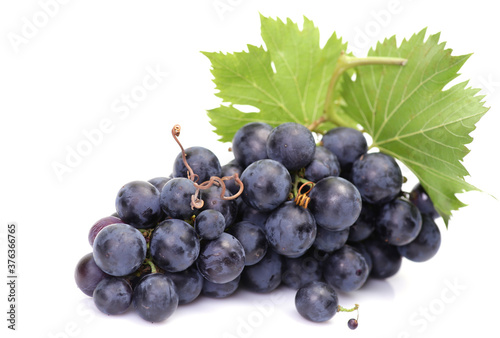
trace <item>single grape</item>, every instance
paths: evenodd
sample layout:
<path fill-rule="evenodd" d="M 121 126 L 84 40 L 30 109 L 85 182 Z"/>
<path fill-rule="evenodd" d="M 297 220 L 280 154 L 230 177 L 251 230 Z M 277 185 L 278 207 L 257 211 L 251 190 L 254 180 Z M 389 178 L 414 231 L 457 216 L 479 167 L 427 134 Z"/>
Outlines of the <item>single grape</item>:
<path fill-rule="evenodd" d="M 263 258 L 267 251 L 268 247 L 268 243 L 263 229 L 248 221 L 242 221 L 232 225 L 227 231 L 227 232 L 235 237 L 243 246 L 245 253 L 245 265 L 252 265 L 258 263 Z"/>
<path fill-rule="evenodd" d="M 238 217 L 239 221 L 248 221 L 256 225 L 264 230 L 265 222 L 272 211 L 264 212 L 266 211 L 260 211 L 250 206 L 249 206 L 240 199 L 241 202 L 239 206 L 239 213 Z"/>
<path fill-rule="evenodd" d="M 109 225 L 119 223 L 124 223 L 120 218 L 113 216 L 108 216 L 98 220 L 94 225 L 90 228 L 88 238 L 89 243 L 92 247 L 96 236 L 103 228 Z"/>
<path fill-rule="evenodd" d="M 197 209 L 191 209 L 191 197 L 195 194 L 196 190 L 193 182 L 186 178 L 173 178 L 166 183 L 161 191 L 160 200 L 161 207 L 167 216 L 178 219 L 187 219 L 191 217 L 191 215 L 195 214 Z"/>
<path fill-rule="evenodd" d="M 100 311 L 108 315 L 114 315 L 124 313 L 130 306 L 132 302 L 133 291 L 129 282 L 122 278 L 112 277 L 103 279 L 97 286 L 93 294 L 93 299 L 96 306 Z"/>
<path fill-rule="evenodd" d="M 93 253 L 95 262 L 100 269 L 112 276 L 124 276 L 135 272 L 145 260 L 147 248 L 145 239 L 141 232 L 128 224 L 112 224 L 101 230 L 95 239 L 93 246 Z"/>
<path fill-rule="evenodd" d="M 371 272 L 373 265 L 372 259 L 370 254 L 367 250 L 364 244 L 364 241 L 360 241 L 362 242 L 349 242 L 349 244 L 352 248 L 356 250 L 364 257 L 366 262 L 368 266 L 368 270 Z"/>
<path fill-rule="evenodd" d="M 197 146 L 185 149 L 186 159 L 194 174 L 199 176 L 198 177 L 197 183 L 201 184 L 201 183 L 209 180 L 211 176 L 215 176 L 220 177 L 221 173 L 221 166 L 219 160 L 213 152 L 206 148 Z M 188 178 L 188 170 L 183 161 L 182 152 L 179 153 L 174 162 L 173 173 L 173 177 L 181 177 Z"/>
<path fill-rule="evenodd" d="M 241 275 L 241 283 L 248 289 L 253 292 L 264 293 L 270 292 L 277 288 L 281 284 L 282 268 L 282 256 L 272 250 L 268 250 L 264 258 L 254 265 L 246 266 Z"/>
<path fill-rule="evenodd" d="M 171 272 L 178 272 L 186 269 L 194 263 L 198 256 L 200 251 L 200 242 L 193 227 L 181 220 L 177 219 L 168 219 L 159 224 L 152 233 L 150 244 L 150 250 L 153 261 L 162 269 Z"/>
<path fill-rule="evenodd" d="M 133 181 L 123 186 L 119 191 L 115 201 L 116 209 L 120 219 L 125 223 L 137 228 L 142 229 L 152 228 L 156 226 L 162 214 L 160 203 L 160 192 L 150 183 L 143 181 Z"/>
<path fill-rule="evenodd" d="M 209 281 L 205 279 L 203 281 L 202 295 L 207 297 L 219 299 L 226 298 L 235 293 L 239 286 L 240 278 L 241 280 L 241 274 L 233 280 L 225 283 L 214 283 Z"/>
<path fill-rule="evenodd" d="M 88 296 L 92 297 L 95 289 L 99 282 L 105 278 L 109 276 L 109 275 L 102 271 L 96 264 L 92 253 L 88 253 L 80 259 L 76 266 L 74 276 L 77 286 L 82 292 Z"/>
<path fill-rule="evenodd" d="M 441 217 L 436 210 L 432 201 L 420 183 L 417 183 L 414 187 L 410 193 L 410 201 L 417 206 L 421 213 L 430 215 L 434 219 Z"/>
<path fill-rule="evenodd" d="M 385 204 L 380 210 L 376 224 L 376 230 L 377 234 L 381 239 L 389 244 L 398 246 L 407 244 L 414 240 L 420 231 L 422 224 L 421 214 L 416 206 L 404 198 L 400 197 Z"/>
<path fill-rule="evenodd" d="M 244 189 L 241 197 L 246 204 L 262 212 L 267 212 L 274 209 L 286 201 L 291 190 L 291 177 L 287 169 L 280 163 L 276 161 L 268 159 L 263 159 L 251 164 L 242 172 L 241 179 L 244 184 Z"/>
<path fill-rule="evenodd" d="M 238 176 L 241 176 L 242 171 L 243 173 L 243 168 L 238 164 L 236 160 L 233 160 L 228 163 L 222 166 L 221 169 L 221 177 L 229 176 L 233 176 L 234 174 L 238 174 Z M 237 194 L 240 189 L 240 187 L 236 182 L 233 177 L 233 179 L 227 180 L 224 181 L 227 190 L 228 189 L 233 195 Z"/>
<path fill-rule="evenodd" d="M 233 280 L 240 275 L 245 265 L 245 254 L 244 249 L 240 242 L 233 236 L 227 233 L 223 233 L 217 239 L 209 241 L 202 242 L 200 253 L 196 262 L 199 271 L 208 281 L 215 283 L 226 283 Z"/>
<path fill-rule="evenodd" d="M 235 134 L 232 141 L 232 149 L 235 159 L 243 169 L 252 163 L 259 160 L 268 158 L 266 144 L 268 137 L 272 130 L 271 126 L 265 123 L 259 122 L 251 122 L 240 128 Z"/>
<path fill-rule="evenodd" d="M 370 274 L 371 277 L 379 279 L 383 279 L 388 278 L 396 274 L 400 269 L 402 262 L 402 257 L 397 247 L 384 242 L 374 236 L 372 236 L 366 240 L 361 242 L 371 258 L 372 264 L 372 268 Z"/>
<path fill-rule="evenodd" d="M 224 231 L 226 224 L 224 216 L 217 210 L 208 209 L 203 211 L 195 218 L 194 227 L 197 234 L 203 239 L 211 240 L 215 239 L 221 235 Z"/>
<path fill-rule="evenodd" d="M 226 228 L 233 224 L 237 217 L 238 209 L 236 200 L 226 200 L 221 198 L 222 188 L 213 184 L 211 187 L 203 191 L 201 196 L 204 204 L 201 211 L 208 210 L 214 210 L 218 211 L 223 215 L 225 222 L 225 226 Z M 230 191 L 226 190 L 224 196 L 227 197 L 233 196 Z"/>
<path fill-rule="evenodd" d="M 196 299 L 200 294 L 202 290 L 203 284 L 204 279 L 195 266 L 193 265 L 185 270 L 177 272 L 165 272 L 165 275 L 171 279 L 174 283 L 175 289 L 179 299 L 179 305 L 182 305 L 190 303 Z"/>
<path fill-rule="evenodd" d="M 318 281 L 322 279 L 322 270 L 321 257 L 318 257 L 316 250 L 310 250 L 302 256 L 294 258 L 288 257 L 283 257 L 282 278 L 282 283 L 291 288 L 298 289 L 308 283 L 314 281 Z"/>
<path fill-rule="evenodd" d="M 337 231 L 331 231 L 324 228 L 318 225 L 317 230 L 317 234 L 313 246 L 318 250 L 329 253 L 333 252 L 343 247 L 347 241 L 349 234 L 349 228 L 343 230 Z"/>
<path fill-rule="evenodd" d="M 165 320 L 172 315 L 178 306 L 179 299 L 175 289 L 174 282 L 168 277 L 161 273 L 154 273 L 143 276 L 134 289 L 133 300 L 134 308 L 141 318 L 150 322 L 160 322 Z"/>
<path fill-rule="evenodd" d="M 304 126 L 300 124 L 292 122 L 286 122 L 274 128 L 269 135 L 266 146 L 268 157 L 281 163 L 289 170 L 298 170 L 308 165 L 313 160 L 316 147 L 315 141 L 311 131 Z"/>
<path fill-rule="evenodd" d="M 336 156 L 330 151 L 326 148 L 322 146 L 317 146 L 314 155 L 313 159 L 305 168 L 304 175 L 306 179 L 311 181 L 316 182 L 326 177 L 333 176 L 338 177 L 341 171 L 339 162 Z"/>
<path fill-rule="evenodd" d="M 360 156 L 366 153 L 368 149 L 366 140 L 362 133 L 356 129 L 345 127 L 338 127 L 330 130 L 322 137 L 321 144 L 322 145 L 333 153 L 337 158 L 340 164 L 342 171 L 350 171 L 353 164 Z"/>
<path fill-rule="evenodd" d="M 351 330 L 355 330 L 358 326 L 358 321 L 356 319 L 352 318 L 348 321 L 348 326 Z"/>
<path fill-rule="evenodd" d="M 404 257 L 415 262 L 423 262 L 428 260 L 435 256 L 439 249 L 441 242 L 441 235 L 439 229 L 434 221 L 432 216 L 428 214 L 422 214 L 422 227 L 417 237 L 413 241 L 408 244 L 398 247 L 399 253 Z"/>
<path fill-rule="evenodd" d="M 323 322 L 329 320 L 337 313 L 338 305 L 338 299 L 336 291 L 332 286 L 320 281 L 313 281 L 300 288 L 297 292 L 295 298 L 295 305 L 297 310 L 302 317 L 314 322 Z"/>
<path fill-rule="evenodd" d="M 309 210 L 303 207 L 298 205 L 293 201 L 288 201 L 272 212 L 266 221 L 265 226 L 265 234 L 270 246 L 277 252 L 282 255 L 292 257 L 297 257 L 301 255 L 310 248 L 315 241 L 317 230 L 315 219 Z"/>
<path fill-rule="evenodd" d="M 380 204 L 388 202 L 397 197 L 401 190 L 403 179 L 401 169 L 393 157 L 382 153 L 369 153 L 362 156 L 352 164 L 352 180 L 354 184 L 358 189 L 364 201 L 374 204 Z"/>
<path fill-rule="evenodd" d="M 358 218 L 355 222 L 349 229 L 349 233 L 348 242 L 358 242 L 362 241 L 366 239 L 373 233 L 375 229 L 375 225 L 378 217 L 379 206 L 375 206 L 366 202 L 363 202 L 361 212 Z"/>
<path fill-rule="evenodd" d="M 160 193 L 163 187 L 171 178 L 172 177 L 157 177 L 147 181 L 157 188 Z"/>
<path fill-rule="evenodd" d="M 340 249 L 332 253 L 326 260 L 323 267 L 323 274 L 325 281 L 336 289 L 342 292 L 350 292 L 361 288 L 365 283 L 368 277 L 370 271 L 367 263 L 362 254 L 348 245 L 345 245 Z"/>
<path fill-rule="evenodd" d="M 321 180 L 311 189 L 309 207 L 318 225 L 330 231 L 340 231 L 348 228 L 355 222 L 361 212 L 362 204 L 360 193 L 352 183 L 340 177 L 328 177 Z"/>

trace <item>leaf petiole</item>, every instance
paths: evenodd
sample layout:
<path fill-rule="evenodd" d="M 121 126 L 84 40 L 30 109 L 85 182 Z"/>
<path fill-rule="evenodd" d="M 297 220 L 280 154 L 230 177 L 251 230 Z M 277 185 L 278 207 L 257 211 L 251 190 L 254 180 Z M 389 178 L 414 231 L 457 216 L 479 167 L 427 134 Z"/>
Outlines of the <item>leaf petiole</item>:
<path fill-rule="evenodd" d="M 346 70 L 359 66 L 368 65 L 396 65 L 403 66 L 407 63 L 407 59 L 390 57 L 368 57 L 360 58 L 347 55 L 343 51 L 338 59 L 327 90 L 323 112 L 323 116 L 326 116 L 327 120 L 339 126 L 343 125 L 342 121 L 338 119 L 335 111 L 331 109 L 331 104 L 333 100 L 333 95 L 340 77 Z"/>

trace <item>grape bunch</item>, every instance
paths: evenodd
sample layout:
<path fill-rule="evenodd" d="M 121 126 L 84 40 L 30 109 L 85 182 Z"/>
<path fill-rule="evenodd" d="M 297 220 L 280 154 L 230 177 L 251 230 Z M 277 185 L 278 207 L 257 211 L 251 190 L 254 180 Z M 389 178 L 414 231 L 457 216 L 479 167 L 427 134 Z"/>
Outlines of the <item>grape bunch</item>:
<path fill-rule="evenodd" d="M 76 285 L 87 295 L 92 297 L 97 308 L 107 315 L 120 314 L 133 307 L 140 317 L 151 322 L 160 322 L 171 316 L 179 305 L 190 303 L 198 297 L 226 298 L 241 288 L 260 293 L 269 293 L 281 285 L 297 290 L 295 301 L 297 310 L 304 318 L 316 322 L 328 321 L 339 311 L 353 311 L 359 308 L 346 309 L 339 305 L 337 293 L 352 292 L 361 288 L 369 278 L 389 278 L 399 271 L 403 258 L 416 262 L 427 261 L 437 253 L 442 238 L 434 220 L 439 216 L 424 189 L 418 183 L 410 193 L 402 190 L 403 178 L 401 170 L 395 159 L 384 153 L 368 151 L 367 141 L 360 131 L 339 126 L 325 133 L 318 144 L 309 129 L 297 123 L 284 123 L 274 128 L 264 123 L 252 122 L 237 130 L 232 143 L 233 160 L 223 166 L 209 149 L 197 146 L 184 149 L 178 139 L 181 127 L 175 126 L 171 133 L 182 150 L 175 160 L 171 176 L 130 182 L 120 188 L 115 199 L 116 213 L 99 219 L 90 229 L 88 240 L 93 249 L 78 262 L 75 272 Z M 352 330 L 358 326 L 358 319 L 351 318 L 347 324 Z"/>

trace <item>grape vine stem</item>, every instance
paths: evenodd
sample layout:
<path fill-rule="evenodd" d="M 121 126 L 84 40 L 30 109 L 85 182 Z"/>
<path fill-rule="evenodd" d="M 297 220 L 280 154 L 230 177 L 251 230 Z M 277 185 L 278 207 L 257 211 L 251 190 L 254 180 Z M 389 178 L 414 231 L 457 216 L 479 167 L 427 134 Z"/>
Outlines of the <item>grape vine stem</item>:
<path fill-rule="evenodd" d="M 339 126 L 343 126 L 344 124 L 342 120 L 338 118 L 336 111 L 332 109 L 333 95 L 334 93 L 341 75 L 347 70 L 358 66 L 369 65 L 396 65 L 403 66 L 407 63 L 407 59 L 390 57 L 369 57 L 359 58 L 347 55 L 342 51 L 338 59 L 327 90 L 322 117 L 310 125 L 308 129 L 313 130 L 325 121 L 329 121 Z"/>
<path fill-rule="evenodd" d="M 157 271 L 156 267 L 152 261 L 153 260 L 151 260 L 147 258 L 145 259 L 145 263 L 146 263 L 150 266 L 151 270 L 151 273 L 157 273 Z"/>
<path fill-rule="evenodd" d="M 356 321 L 360 320 L 359 319 L 359 304 L 355 304 L 355 306 L 354 307 L 349 309 L 347 308 L 341 307 L 343 306 L 338 305 L 337 310 L 337 312 L 352 312 L 357 311 L 357 317 Z"/>

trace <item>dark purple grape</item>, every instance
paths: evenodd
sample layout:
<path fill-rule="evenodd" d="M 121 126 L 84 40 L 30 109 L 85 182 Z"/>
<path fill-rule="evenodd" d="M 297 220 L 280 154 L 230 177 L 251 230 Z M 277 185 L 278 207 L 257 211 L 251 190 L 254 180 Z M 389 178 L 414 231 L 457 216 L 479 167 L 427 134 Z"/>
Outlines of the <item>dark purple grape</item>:
<path fill-rule="evenodd" d="M 337 231 L 333 231 L 327 230 L 320 226 L 317 226 L 317 234 L 313 246 L 318 250 L 328 253 L 330 253 L 342 248 L 347 241 L 349 234 L 349 228 L 343 230 Z"/>
<path fill-rule="evenodd" d="M 188 304 L 195 300 L 200 294 L 202 290 L 203 284 L 204 279 L 195 266 L 194 265 L 183 271 L 175 272 L 165 272 L 165 275 L 169 277 L 174 283 L 175 289 L 179 299 L 179 305 Z"/>
<path fill-rule="evenodd" d="M 264 293 L 270 292 L 277 288 L 281 284 L 282 268 L 282 256 L 272 250 L 268 250 L 264 258 L 254 265 L 246 266 L 242 273 L 241 282 L 246 288 L 253 292 Z"/>
<path fill-rule="evenodd" d="M 310 250 L 302 256 L 296 258 L 286 257 L 283 258 L 282 276 L 282 282 L 287 286 L 296 289 L 298 289 L 308 283 L 314 281 L 318 281 L 322 279 L 322 265 L 314 250 Z"/>
<path fill-rule="evenodd" d="M 108 216 L 98 220 L 94 225 L 90 228 L 88 238 L 89 243 L 92 247 L 96 236 L 103 228 L 109 225 L 119 223 L 124 223 L 120 218 L 113 216 Z"/>
<path fill-rule="evenodd" d="M 233 160 L 221 167 L 221 177 L 232 176 L 237 173 L 240 177 L 242 172 L 243 172 L 243 168 L 235 161 L 237 160 Z M 227 180 L 224 181 L 226 187 L 233 195 L 238 193 L 239 189 L 240 191 L 240 187 L 236 182 L 234 178 L 233 179 Z"/>
<path fill-rule="evenodd" d="M 317 146 L 315 152 L 313 159 L 305 168 L 305 173 L 304 175 L 306 179 L 311 181 L 316 182 L 326 177 L 333 176 L 338 177 L 341 171 L 339 162 L 336 156 L 330 151 L 326 148 L 321 146 Z"/>
<path fill-rule="evenodd" d="M 266 221 L 265 226 L 265 232 L 269 245 L 277 252 L 282 255 L 290 257 L 298 257 L 307 251 L 315 241 L 317 229 L 315 219 L 309 210 L 303 207 L 298 205 L 293 201 L 288 201 L 272 212 Z"/>
<path fill-rule="evenodd" d="M 339 231 L 349 228 L 357 219 L 361 211 L 362 203 L 360 194 L 354 185 L 345 179 L 338 177 L 328 177 L 321 180 L 311 189 L 309 207 L 318 225 L 330 231 Z"/>
<path fill-rule="evenodd" d="M 119 191 L 115 203 L 119 217 L 123 222 L 136 228 L 143 229 L 152 228 L 157 225 L 158 222 L 162 216 L 162 212 L 160 204 L 160 192 L 150 183 L 143 181 L 135 181 L 125 184 Z"/>
<path fill-rule="evenodd" d="M 349 243 L 350 246 L 356 250 L 364 257 L 366 262 L 368 266 L 369 271 L 371 272 L 372 268 L 373 265 L 372 260 L 370 253 L 366 250 L 364 243 L 364 241 L 360 241 L 362 242 L 353 242 Z"/>
<path fill-rule="evenodd" d="M 112 276 L 124 276 L 135 272 L 145 260 L 147 248 L 145 239 L 141 232 L 128 224 L 112 224 L 101 230 L 95 239 L 93 247 L 93 253 L 96 264 L 102 270 Z"/>
<path fill-rule="evenodd" d="M 268 249 L 268 243 L 263 229 L 248 221 L 244 221 L 233 224 L 227 231 L 227 232 L 235 237 L 242 245 L 245 251 L 245 264 L 246 266 L 258 263 L 265 255 Z"/>
<path fill-rule="evenodd" d="M 202 294 L 207 297 L 219 299 L 226 298 L 235 293 L 239 286 L 240 278 L 241 280 L 241 274 L 233 280 L 225 283 L 213 283 L 205 279 L 204 279 L 203 283 Z"/>
<path fill-rule="evenodd" d="M 257 122 L 252 122 L 243 126 L 236 132 L 232 141 L 232 150 L 236 160 L 242 168 L 245 168 L 252 163 L 259 160 L 268 158 L 266 144 L 268 137 L 272 130 L 271 126 L 265 123 Z"/>
<path fill-rule="evenodd" d="M 129 282 L 122 278 L 110 277 L 102 280 L 97 286 L 93 294 L 93 299 L 96 306 L 100 311 L 108 315 L 114 315 L 124 313 L 130 306 L 132 302 L 133 291 Z"/>
<path fill-rule="evenodd" d="M 150 244 L 150 250 L 153 261 L 162 269 L 171 272 L 178 272 L 186 269 L 194 263 L 198 256 L 200 251 L 200 242 L 193 227 L 181 220 L 177 219 L 168 219 L 159 224 L 152 233 Z"/>
<path fill-rule="evenodd" d="M 359 242 L 368 238 L 372 234 L 375 229 L 375 225 L 377 221 L 378 217 L 378 206 L 375 206 L 363 201 L 361 213 L 358 218 L 355 222 L 349 229 L 349 233 L 348 242 Z"/>
<path fill-rule="evenodd" d="M 208 280 L 214 283 L 226 283 L 233 280 L 241 274 L 245 265 L 245 252 L 243 247 L 239 241 L 233 236 L 227 233 L 224 233 L 215 240 L 207 241 L 202 242 L 199 256 L 196 262 L 199 272 Z"/>
<path fill-rule="evenodd" d="M 214 210 L 218 211 L 223 215 L 225 222 L 225 226 L 226 228 L 235 222 L 238 213 L 238 209 L 236 200 L 226 200 L 221 198 L 222 188 L 213 184 L 211 187 L 203 191 L 201 196 L 204 204 L 201 211 L 208 210 Z M 231 197 L 232 195 L 230 191 L 226 190 L 224 196 L 227 197 Z"/>
<path fill-rule="evenodd" d="M 401 190 L 403 179 L 401 169 L 393 157 L 382 153 L 370 153 L 361 156 L 358 160 L 353 163 L 352 170 L 352 181 L 359 191 L 364 201 L 374 204 L 380 204 L 388 202 L 397 197 Z"/>
<path fill-rule="evenodd" d="M 242 172 L 241 179 L 244 184 L 244 189 L 241 197 L 246 204 L 262 212 L 266 212 L 271 211 L 286 201 L 291 190 L 291 177 L 287 169 L 279 162 L 269 159 L 263 159 L 251 164 Z"/>
<path fill-rule="evenodd" d="M 422 214 L 422 227 L 417 237 L 413 241 L 408 244 L 398 247 L 399 253 L 404 257 L 415 262 L 423 262 L 428 260 L 435 256 L 439 249 L 441 242 L 441 235 L 439 229 L 430 214 Z"/>
<path fill-rule="evenodd" d="M 436 210 L 432 201 L 420 183 L 417 183 L 414 187 L 410 193 L 410 201 L 415 204 L 422 214 L 426 214 L 430 215 L 434 219 L 441 217 Z"/>
<path fill-rule="evenodd" d="M 88 253 L 80 259 L 76 266 L 74 276 L 77 286 L 82 292 L 88 296 L 92 297 L 95 289 L 99 282 L 105 278 L 109 276 L 98 267 L 95 262 L 92 253 Z"/>
<path fill-rule="evenodd" d="M 150 322 L 160 322 L 165 320 L 173 314 L 178 306 L 179 299 L 175 289 L 174 282 L 168 277 L 161 273 L 155 273 L 143 276 L 134 289 L 133 300 L 134 308 L 141 318 Z"/>
<path fill-rule="evenodd" d="M 407 244 L 414 240 L 420 231 L 422 224 L 421 214 L 416 206 L 404 198 L 400 197 L 385 204 L 380 210 L 376 224 L 376 233 L 381 239 L 389 244 L 398 246 Z"/>
<path fill-rule="evenodd" d="M 196 214 L 198 209 L 191 209 L 191 197 L 197 192 L 193 182 L 186 178 L 173 178 L 166 183 L 161 191 L 160 200 L 161 208 L 168 217 L 179 219 L 189 219 L 194 214 Z"/>
<path fill-rule="evenodd" d="M 292 122 L 286 122 L 274 128 L 269 135 L 266 146 L 268 157 L 281 163 L 289 170 L 298 170 L 308 165 L 313 159 L 316 147 L 315 141 L 311 131 L 304 126 L 300 124 Z"/>
<path fill-rule="evenodd" d="M 358 321 L 356 319 L 352 318 L 348 321 L 348 326 L 351 330 L 355 330 L 358 326 Z"/>
<path fill-rule="evenodd" d="M 197 234 L 203 239 L 211 240 L 215 239 L 221 235 L 224 231 L 226 227 L 225 217 L 217 210 L 208 209 L 203 211 L 195 218 L 194 227 Z"/>
<path fill-rule="evenodd" d="M 397 247 L 386 243 L 373 236 L 362 242 L 361 242 L 369 255 L 370 255 L 372 263 L 372 268 L 369 275 L 374 278 L 381 279 L 389 278 L 398 272 L 402 263 L 402 257 Z"/>
<path fill-rule="evenodd" d="M 271 211 L 268 212 L 260 211 L 250 206 L 249 206 L 240 199 L 239 200 L 243 202 L 239 205 L 239 221 L 248 221 L 258 226 L 264 230 L 265 222 L 267 219 L 271 212 Z"/>
<path fill-rule="evenodd" d="M 369 275 L 369 268 L 362 254 L 348 245 L 345 245 L 340 249 L 332 253 L 326 260 L 323 266 L 323 274 L 325 281 L 336 289 L 342 292 L 350 292 L 361 288 L 365 283 Z"/>
<path fill-rule="evenodd" d="M 321 144 L 322 145 L 336 155 L 341 167 L 341 171 L 350 171 L 353 164 L 360 156 L 366 153 L 368 149 L 366 140 L 362 133 L 356 129 L 344 127 L 338 127 L 330 130 L 322 137 Z"/>
<path fill-rule="evenodd" d="M 197 146 L 185 149 L 186 159 L 194 174 L 199 176 L 198 177 L 197 183 L 201 184 L 202 183 L 209 180 L 213 176 L 221 177 L 221 166 L 219 161 L 215 154 L 207 148 Z M 188 178 L 188 170 L 183 161 L 182 153 L 179 153 L 174 162 L 173 173 L 174 177 L 181 177 Z"/>
<path fill-rule="evenodd" d="M 320 281 L 313 281 L 300 288 L 297 292 L 295 298 L 295 305 L 297 310 L 302 317 L 314 322 L 323 322 L 329 320 L 337 313 L 338 305 L 338 299 L 336 291 L 332 286 Z"/>
<path fill-rule="evenodd" d="M 157 188 L 160 193 L 163 187 L 171 178 L 169 177 L 157 177 L 147 181 Z"/>

